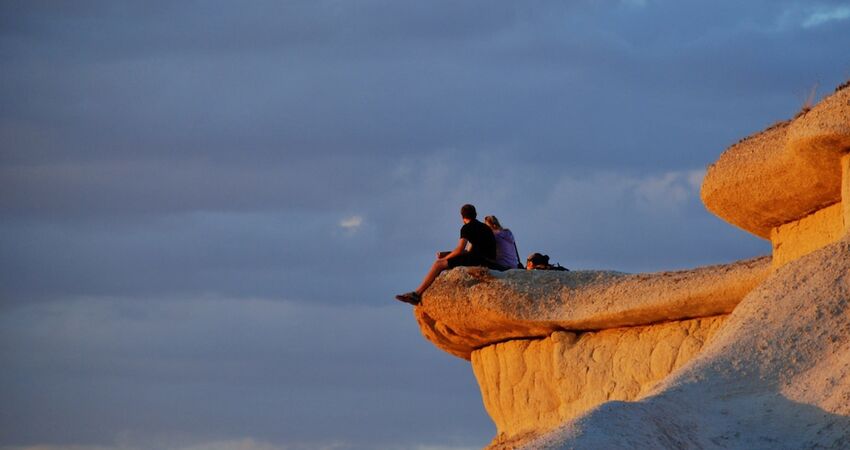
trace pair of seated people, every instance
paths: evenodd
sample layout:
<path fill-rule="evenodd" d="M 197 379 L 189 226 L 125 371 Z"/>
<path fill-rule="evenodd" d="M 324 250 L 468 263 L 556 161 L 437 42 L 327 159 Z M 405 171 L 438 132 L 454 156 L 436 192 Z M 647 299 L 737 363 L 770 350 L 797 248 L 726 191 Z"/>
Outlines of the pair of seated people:
<path fill-rule="evenodd" d="M 435 261 L 419 286 L 416 290 L 395 296 L 397 300 L 415 305 L 419 304 L 422 294 L 433 282 L 442 271 L 460 266 L 483 266 L 496 270 L 505 270 L 513 268 L 521 268 L 514 238 L 510 230 L 502 228 L 495 216 L 489 216 L 485 218 L 487 225 L 477 220 L 477 212 L 474 206 L 469 203 L 461 207 L 460 214 L 464 224 L 460 231 L 460 238 L 456 247 L 451 252 L 439 252 Z"/>
<path fill-rule="evenodd" d="M 495 216 L 486 216 L 484 224 L 477 220 L 477 213 L 474 205 L 466 204 L 461 207 L 460 214 L 464 224 L 460 231 L 460 239 L 457 246 L 451 252 L 439 252 L 435 261 L 419 286 L 416 290 L 395 296 L 397 300 L 415 305 L 421 303 L 421 295 L 433 282 L 442 271 L 460 266 L 482 266 L 501 271 L 516 268 L 522 269 L 514 236 L 510 230 L 503 228 Z M 557 265 L 549 265 L 549 256 L 534 253 L 527 259 L 526 270 L 567 270 Z"/>

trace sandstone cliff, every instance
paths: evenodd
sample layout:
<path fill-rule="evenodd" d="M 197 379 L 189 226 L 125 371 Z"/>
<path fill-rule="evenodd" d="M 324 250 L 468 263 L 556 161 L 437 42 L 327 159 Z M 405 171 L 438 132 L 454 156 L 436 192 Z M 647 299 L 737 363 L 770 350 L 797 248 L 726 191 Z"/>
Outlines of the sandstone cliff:
<path fill-rule="evenodd" d="M 494 271 L 462 267 L 442 274 L 414 310 L 423 335 L 445 352 L 471 361 L 485 407 L 498 429 L 493 448 L 850 448 L 850 222 L 850 88 L 846 84 L 809 111 L 734 144 L 708 169 L 701 195 L 708 209 L 731 223 L 773 243 L 773 257 L 683 271 L 631 275 L 602 271 L 558 272 Z"/>

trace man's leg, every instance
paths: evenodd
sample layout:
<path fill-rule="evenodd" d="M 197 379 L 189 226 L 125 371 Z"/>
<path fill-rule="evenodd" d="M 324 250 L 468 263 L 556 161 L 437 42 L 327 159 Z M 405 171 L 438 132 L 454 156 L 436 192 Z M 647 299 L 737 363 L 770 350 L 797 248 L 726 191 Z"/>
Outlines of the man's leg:
<path fill-rule="evenodd" d="M 448 259 L 437 259 L 432 265 L 428 273 L 424 278 L 420 286 L 416 290 L 417 293 L 421 295 L 433 282 L 440 273 L 448 268 Z"/>

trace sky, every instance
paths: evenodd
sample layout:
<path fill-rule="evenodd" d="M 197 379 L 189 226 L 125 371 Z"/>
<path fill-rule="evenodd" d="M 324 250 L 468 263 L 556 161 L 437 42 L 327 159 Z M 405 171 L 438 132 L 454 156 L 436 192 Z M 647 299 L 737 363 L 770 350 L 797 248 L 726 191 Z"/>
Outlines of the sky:
<path fill-rule="evenodd" d="M 850 1 L 577 0 L 572 2 L 311 0 L 254 2 L 0 1 L 0 377 L 0 450 L 222 450 L 387 449 L 456 450 L 482 447 L 495 435 L 469 363 L 438 350 L 421 336 L 410 308 L 392 297 L 416 287 L 438 251 L 456 246 L 462 203 L 475 203 L 480 215 L 494 214 L 516 235 L 521 256 L 539 250 L 570 269 L 648 272 L 723 263 L 770 253 L 769 244 L 707 213 L 698 196 L 704 171 L 731 143 L 797 113 L 810 95 L 821 98 L 850 76 Z"/>

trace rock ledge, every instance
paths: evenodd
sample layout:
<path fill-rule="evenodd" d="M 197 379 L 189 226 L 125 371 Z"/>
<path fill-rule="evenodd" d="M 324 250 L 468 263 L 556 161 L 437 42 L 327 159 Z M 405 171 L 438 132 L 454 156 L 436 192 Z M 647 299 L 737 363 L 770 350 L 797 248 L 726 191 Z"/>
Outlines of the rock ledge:
<path fill-rule="evenodd" d="M 443 273 L 425 293 L 422 304 L 415 308 L 415 314 L 424 336 L 444 351 L 468 360 L 475 349 L 512 339 L 543 338 L 557 331 L 591 331 L 729 314 L 746 294 L 768 276 L 770 269 L 770 258 L 763 257 L 724 265 L 708 266 L 691 270 L 629 275 L 615 272 L 593 271 L 560 272 L 512 270 L 502 273 L 476 268 L 458 268 Z"/>

